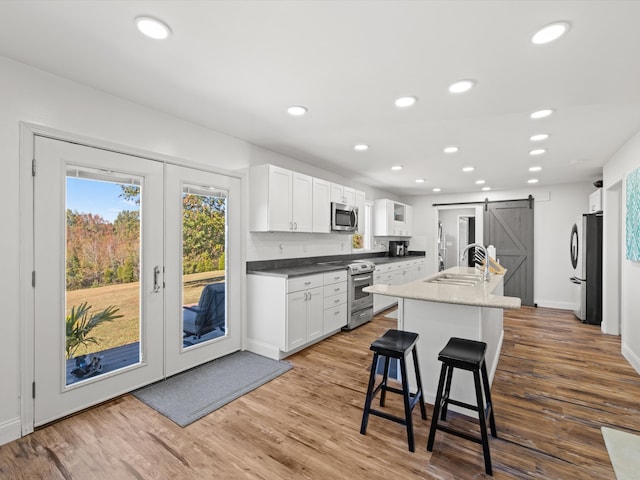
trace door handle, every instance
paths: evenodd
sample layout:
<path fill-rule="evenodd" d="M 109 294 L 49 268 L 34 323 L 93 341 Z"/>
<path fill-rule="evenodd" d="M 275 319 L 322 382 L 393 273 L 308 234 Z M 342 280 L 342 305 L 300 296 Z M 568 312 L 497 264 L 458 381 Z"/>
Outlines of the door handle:
<path fill-rule="evenodd" d="M 150 293 L 157 293 L 160 291 L 159 278 L 160 272 L 160 268 L 158 265 L 154 267 L 154 284 L 153 291 Z"/>

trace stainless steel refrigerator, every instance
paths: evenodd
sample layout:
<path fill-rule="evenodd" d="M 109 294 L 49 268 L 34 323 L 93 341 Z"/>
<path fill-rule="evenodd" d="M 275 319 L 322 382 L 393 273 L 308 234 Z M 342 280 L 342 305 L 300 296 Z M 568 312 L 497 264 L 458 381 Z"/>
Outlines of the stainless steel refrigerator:
<path fill-rule="evenodd" d="M 569 280 L 576 285 L 576 308 L 573 313 L 583 322 L 590 324 L 601 324 L 602 318 L 602 274 L 603 216 L 602 212 L 592 214 L 584 214 L 578 218 L 572 228 L 570 245 L 571 253 L 571 262 L 574 269 L 574 275 Z"/>

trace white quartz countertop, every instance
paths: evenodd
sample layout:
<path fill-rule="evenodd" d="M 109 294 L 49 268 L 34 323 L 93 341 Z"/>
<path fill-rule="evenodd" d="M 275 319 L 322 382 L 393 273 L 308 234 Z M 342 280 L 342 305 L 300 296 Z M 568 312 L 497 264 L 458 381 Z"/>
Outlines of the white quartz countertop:
<path fill-rule="evenodd" d="M 488 282 L 478 282 L 475 286 L 463 285 L 457 285 L 442 283 L 430 283 L 429 281 L 444 274 L 480 274 L 480 270 L 468 267 L 453 267 L 433 276 L 400 285 L 390 285 L 382 284 L 370 286 L 363 289 L 365 292 L 403 298 L 443 303 L 475 306 L 508 309 L 518 309 L 521 305 L 520 298 L 492 294 L 504 275 L 491 274 Z"/>

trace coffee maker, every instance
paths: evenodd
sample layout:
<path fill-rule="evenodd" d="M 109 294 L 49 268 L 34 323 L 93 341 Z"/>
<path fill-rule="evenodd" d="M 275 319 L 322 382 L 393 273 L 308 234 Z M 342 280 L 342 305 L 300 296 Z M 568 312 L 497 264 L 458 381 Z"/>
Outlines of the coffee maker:
<path fill-rule="evenodd" d="M 408 249 L 409 245 L 409 241 L 389 241 L 389 257 L 395 257 L 406 256 L 409 254 Z"/>

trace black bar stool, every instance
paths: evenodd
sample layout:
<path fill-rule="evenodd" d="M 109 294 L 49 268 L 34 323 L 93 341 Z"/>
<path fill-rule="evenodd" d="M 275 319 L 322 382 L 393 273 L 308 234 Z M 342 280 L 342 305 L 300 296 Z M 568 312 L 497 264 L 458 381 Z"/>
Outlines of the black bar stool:
<path fill-rule="evenodd" d="M 370 414 L 384 418 L 406 426 L 408 439 L 408 447 L 411 452 L 415 451 L 413 432 L 412 411 L 416 403 L 420 404 L 422 419 L 427 419 L 416 348 L 418 334 L 410 332 L 395 330 L 388 330 L 384 335 L 372 343 L 370 348 L 374 353 L 363 414 L 360 433 L 365 435 Z M 380 406 L 384 408 L 385 396 L 387 391 L 403 395 L 405 418 L 394 416 L 382 411 L 371 408 L 371 403 L 379 391 L 381 391 Z M 387 386 L 390 362 L 391 358 L 398 359 L 400 364 L 400 371 L 402 379 L 402 389 Z M 410 351 L 412 353 L 417 385 L 417 390 L 415 394 L 411 394 L 406 366 L 406 358 Z M 380 356 L 385 357 L 382 383 L 374 388 L 377 365 Z"/>
<path fill-rule="evenodd" d="M 436 430 L 440 430 L 483 445 L 486 474 L 492 475 L 492 470 L 486 422 L 488 416 L 492 436 L 497 438 L 497 436 L 485 358 L 487 343 L 452 337 L 439 355 L 438 360 L 442 362 L 441 371 L 431 424 L 427 447 L 427 451 L 432 451 L 435 437 Z M 481 438 L 479 438 L 438 423 L 438 417 L 445 422 L 449 404 L 460 406 L 478 412 Z M 473 372 L 477 405 L 469 404 L 449 398 L 454 367 Z M 483 386 L 486 404 L 483 403 Z"/>

